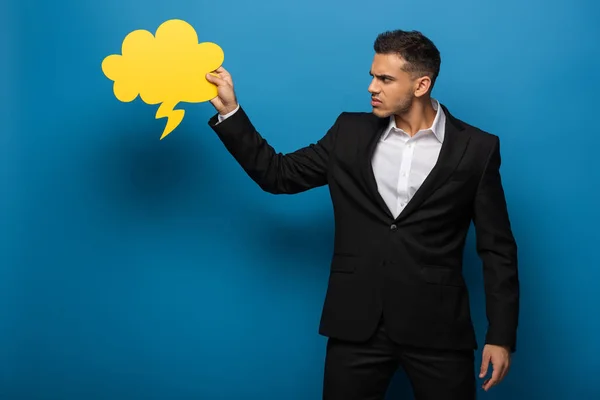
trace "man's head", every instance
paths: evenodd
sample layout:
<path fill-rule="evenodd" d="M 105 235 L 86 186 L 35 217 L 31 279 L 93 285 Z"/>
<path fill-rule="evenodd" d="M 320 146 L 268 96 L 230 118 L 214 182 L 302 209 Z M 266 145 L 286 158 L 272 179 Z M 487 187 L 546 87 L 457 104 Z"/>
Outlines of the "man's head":
<path fill-rule="evenodd" d="M 428 100 L 432 89 L 438 76 L 441 62 L 440 54 L 433 42 L 419 32 L 396 30 L 382 33 L 377 37 L 374 43 L 375 54 L 370 73 L 374 77 L 368 89 L 372 96 L 373 102 L 373 112 L 377 115 L 383 117 L 394 114 L 400 115 L 410 110 L 414 101 L 420 98 Z"/>

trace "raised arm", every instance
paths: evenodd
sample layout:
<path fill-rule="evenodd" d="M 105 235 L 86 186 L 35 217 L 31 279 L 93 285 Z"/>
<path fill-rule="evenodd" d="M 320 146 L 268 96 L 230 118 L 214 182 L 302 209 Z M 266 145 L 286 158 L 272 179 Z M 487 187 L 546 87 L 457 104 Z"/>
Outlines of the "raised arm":
<path fill-rule="evenodd" d="M 330 154 L 332 153 L 339 124 L 338 120 L 321 139 L 314 143 L 290 153 L 285 154 L 279 153 L 260 135 L 251 122 L 249 117 L 237 101 L 231 76 L 222 66 L 216 72 L 219 76 L 208 75 L 207 79 L 218 86 L 218 96 L 211 101 L 218 113 L 210 119 L 209 124 L 232 155 L 250 177 L 265 191 L 276 194 L 289 194 L 296 193 L 327 184 L 327 177 Z"/>

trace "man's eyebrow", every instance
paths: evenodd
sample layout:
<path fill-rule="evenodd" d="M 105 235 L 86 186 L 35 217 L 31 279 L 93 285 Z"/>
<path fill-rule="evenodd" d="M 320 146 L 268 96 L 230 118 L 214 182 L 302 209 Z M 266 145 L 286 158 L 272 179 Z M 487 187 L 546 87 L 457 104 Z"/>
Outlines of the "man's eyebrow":
<path fill-rule="evenodd" d="M 394 80 L 396 79 L 392 76 L 384 74 L 376 75 L 374 75 L 370 70 L 369 75 L 371 76 L 375 76 L 380 79 L 383 79 Z"/>

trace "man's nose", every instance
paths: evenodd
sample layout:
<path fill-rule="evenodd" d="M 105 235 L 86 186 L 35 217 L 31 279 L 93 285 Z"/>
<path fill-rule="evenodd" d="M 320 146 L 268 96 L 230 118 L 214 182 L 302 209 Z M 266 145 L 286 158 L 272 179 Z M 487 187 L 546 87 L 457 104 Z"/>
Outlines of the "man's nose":
<path fill-rule="evenodd" d="M 378 93 L 378 88 L 373 80 L 368 87 L 368 91 L 372 94 Z"/>

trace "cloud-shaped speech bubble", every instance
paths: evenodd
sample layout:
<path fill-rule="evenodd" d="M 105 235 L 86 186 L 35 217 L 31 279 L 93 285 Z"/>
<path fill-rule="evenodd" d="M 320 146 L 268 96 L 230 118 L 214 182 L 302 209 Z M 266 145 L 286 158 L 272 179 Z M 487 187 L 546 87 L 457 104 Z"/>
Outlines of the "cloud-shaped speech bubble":
<path fill-rule="evenodd" d="M 122 44 L 122 55 L 114 54 L 107 56 L 102 63 L 102 70 L 108 79 L 114 81 L 113 90 L 117 99 L 123 102 L 131 102 L 139 95 L 145 103 L 153 105 L 161 103 L 154 118 L 167 118 L 166 126 L 161 136 L 161 140 L 175 129 L 183 119 L 185 111 L 174 109 L 179 102 L 197 103 L 207 101 L 217 96 L 217 87 L 206 79 L 206 75 L 221 66 L 224 60 L 224 51 L 217 45 L 210 42 L 198 43 L 198 37 L 193 27 L 183 20 L 173 19 L 160 24 L 154 37 L 148 30 L 135 30 L 127 35 Z"/>

